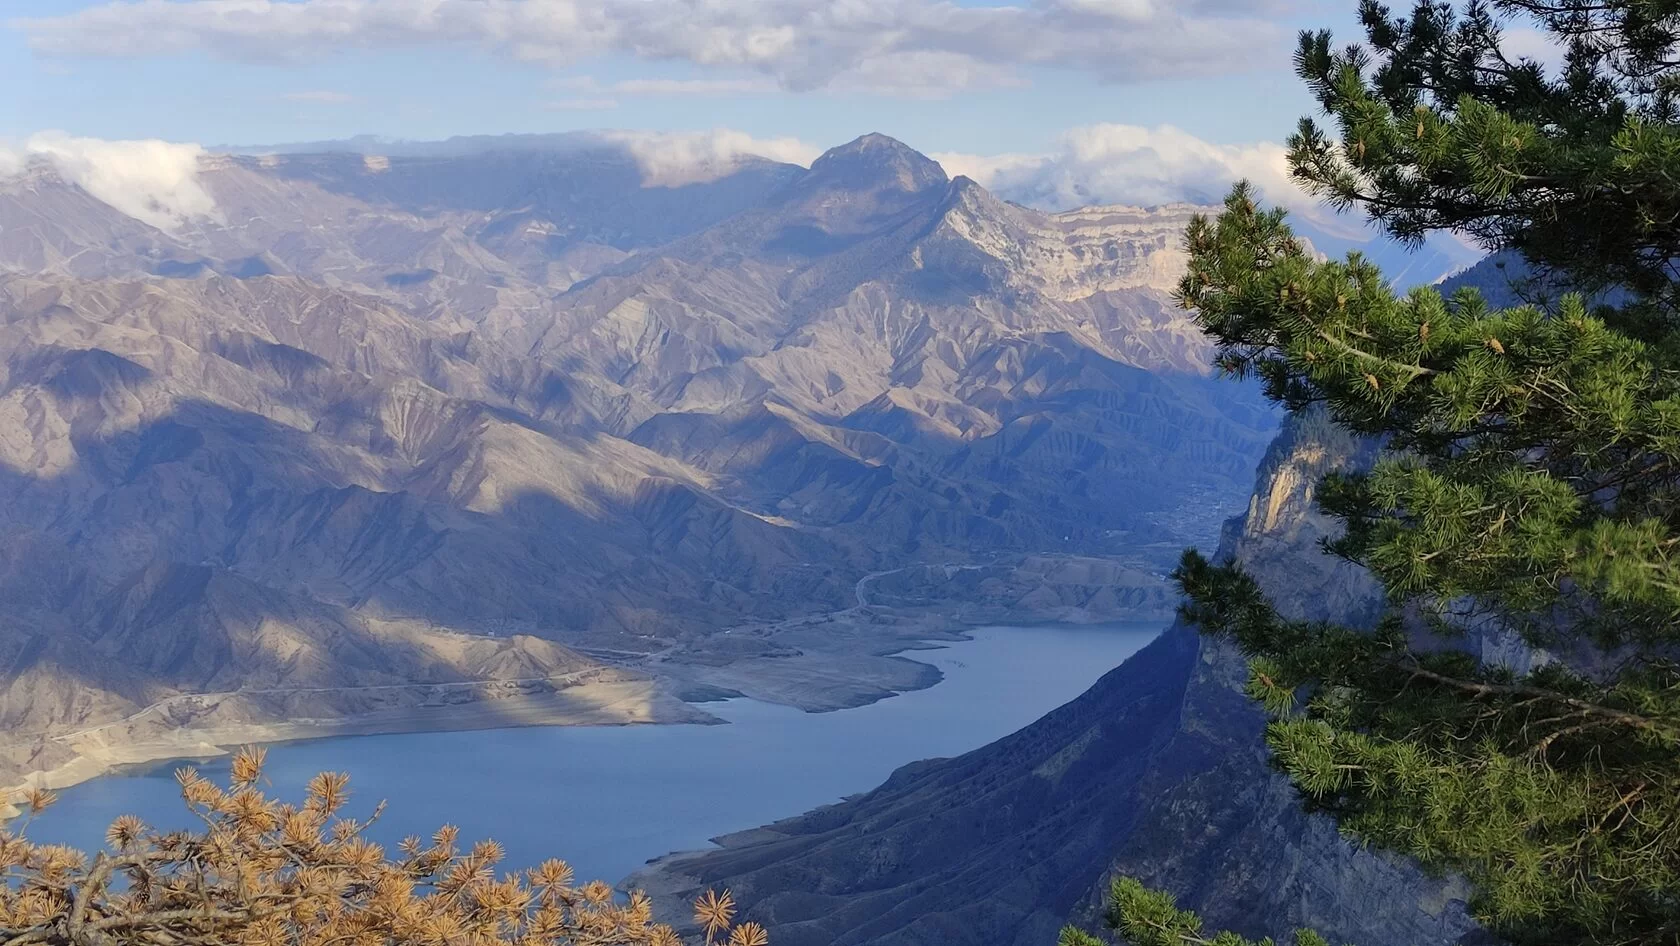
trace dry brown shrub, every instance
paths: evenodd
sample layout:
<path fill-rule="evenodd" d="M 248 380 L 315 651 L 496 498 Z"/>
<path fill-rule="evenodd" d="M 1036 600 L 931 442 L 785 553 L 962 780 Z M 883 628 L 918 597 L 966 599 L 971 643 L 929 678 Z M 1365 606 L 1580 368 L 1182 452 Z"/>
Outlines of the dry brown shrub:
<path fill-rule="evenodd" d="M 651 903 L 639 891 L 622 900 L 600 880 L 577 886 L 571 867 L 556 859 L 522 872 L 497 874 L 502 848 L 491 840 L 461 851 L 456 827 L 444 826 L 427 841 L 409 837 L 393 857 L 364 834 L 384 810 L 381 804 L 363 821 L 346 816 L 348 777 L 324 772 L 310 781 L 302 805 L 280 802 L 259 791 L 265 752 L 247 748 L 235 757 L 227 786 L 218 785 L 188 767 L 176 772 L 183 800 L 204 826 L 194 831 L 158 832 L 130 814 L 116 819 L 105 834 L 109 849 L 91 855 L 62 846 L 33 844 L 26 837 L 27 823 L 0 829 L 0 946 L 395 946 L 680 946 L 682 939 L 668 926 L 653 922 Z M 732 926 L 733 899 L 709 891 L 695 906 L 708 944 L 763 946 L 768 938 L 755 922 Z M 52 792 L 35 791 L 19 801 L 31 820 L 53 802 Z"/>

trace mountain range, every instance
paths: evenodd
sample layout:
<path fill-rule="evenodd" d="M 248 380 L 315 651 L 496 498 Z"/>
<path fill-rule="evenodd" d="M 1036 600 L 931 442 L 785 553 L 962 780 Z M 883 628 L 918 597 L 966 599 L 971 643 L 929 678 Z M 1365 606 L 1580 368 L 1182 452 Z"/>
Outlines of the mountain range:
<path fill-rule="evenodd" d="M 447 149 L 433 154 L 298 153 L 206 156 L 192 179 L 207 200 L 178 218 L 117 205 L 44 162 L 0 186 L 0 658 L 0 782 L 43 770 L 70 781 L 114 762 L 231 741 L 333 731 L 534 721 L 643 721 L 704 716 L 682 701 L 738 692 L 822 710 L 929 683 L 922 666 L 878 655 L 938 627 L 884 625 L 857 611 L 872 586 L 941 605 L 1091 616 L 1171 606 L 1159 574 L 1181 545 L 1213 541 L 1224 513 L 1238 504 L 1276 421 L 1254 393 L 1208 378 L 1209 346 L 1169 295 L 1184 262 L 1178 236 L 1196 207 L 1098 208 L 1049 215 L 1000 200 L 899 142 L 873 134 L 829 151 L 807 168 L 748 157 L 676 174 L 608 141 L 570 148 Z M 928 566 L 984 565 L 996 578 L 973 589 Z"/>
<path fill-rule="evenodd" d="M 29 777 L 65 784 L 125 761 L 203 753 L 233 742 L 346 732 L 532 724 L 705 721 L 704 701 L 740 694 L 825 711 L 934 683 L 928 666 L 886 654 L 979 621 L 1167 615 L 1175 602 L 1162 573 L 1185 544 L 1241 560 L 1289 613 L 1358 622 L 1376 607 L 1369 579 L 1317 551 L 1331 524 L 1311 504 L 1319 474 L 1368 461 L 1373 448 L 1310 416 L 1284 429 L 1252 389 L 1209 377 L 1209 344 L 1170 297 L 1185 262 L 1179 239 L 1195 205 L 1042 212 L 1005 201 L 893 139 L 871 134 L 825 153 L 807 168 L 751 157 L 683 164 L 602 138 L 490 139 L 382 148 L 369 141 L 217 153 L 200 160 L 191 184 L 204 196 L 189 214 L 117 199 L 43 161 L 0 185 L 0 785 Z M 959 758 L 912 763 L 870 793 L 652 864 L 632 880 L 671 905 L 705 887 L 730 887 L 782 944 L 1045 944 L 1069 919 L 1095 927 L 1108 877 L 1123 872 L 1172 891 L 1216 927 L 1277 936 L 1301 924 L 1367 946 L 1479 941 L 1459 883 L 1351 845 L 1268 768 L 1239 655 L 1179 624 L 1088 692 L 1022 731 Z M 1497 259 L 1457 280 L 1471 286 L 1505 280 Z M 1411 258 L 1412 277 L 1433 279 L 1448 257 Z"/>

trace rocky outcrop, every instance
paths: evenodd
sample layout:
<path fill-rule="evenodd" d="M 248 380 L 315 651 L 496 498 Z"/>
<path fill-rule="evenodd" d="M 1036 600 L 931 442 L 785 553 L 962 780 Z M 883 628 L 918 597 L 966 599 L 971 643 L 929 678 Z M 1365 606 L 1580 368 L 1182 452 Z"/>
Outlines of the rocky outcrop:
<path fill-rule="evenodd" d="M 1043 946 L 1069 918 L 1094 926 L 1108 876 L 1125 873 L 1172 892 L 1214 926 L 1259 936 L 1311 925 L 1336 942 L 1391 946 L 1451 943 L 1475 934 L 1456 881 L 1430 878 L 1405 861 L 1360 849 L 1340 836 L 1328 818 L 1304 814 L 1288 781 L 1268 767 L 1261 739 L 1262 716 L 1241 691 L 1245 670 L 1239 654 L 1176 625 L 1080 697 L 1012 736 L 961 757 L 910 764 L 865 795 L 766 827 L 719 839 L 720 849 L 665 858 L 629 880 L 673 902 L 702 887 L 729 887 L 782 944 L 921 944 Z M 1225 553 L 1237 557 L 1294 614 L 1358 620 L 1375 608 L 1373 583 L 1351 566 L 1325 558 L 1316 545 L 1330 524 L 1312 507 L 1312 489 L 1323 471 L 1365 461 L 1371 448 L 1313 417 L 1290 424 L 1262 463 L 1248 512 L 1226 532 Z"/>

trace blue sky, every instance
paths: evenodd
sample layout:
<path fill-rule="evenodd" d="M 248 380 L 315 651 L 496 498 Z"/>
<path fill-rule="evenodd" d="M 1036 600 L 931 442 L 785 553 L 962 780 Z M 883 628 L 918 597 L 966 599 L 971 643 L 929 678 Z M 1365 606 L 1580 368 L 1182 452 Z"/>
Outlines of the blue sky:
<path fill-rule="evenodd" d="M 467 134 L 618 128 L 663 131 L 730 127 L 758 137 L 790 136 L 824 147 L 878 129 L 926 151 L 989 154 L 1047 151 L 1070 129 L 1106 123 L 1151 127 L 1170 124 L 1214 145 L 1280 140 L 1312 105 L 1288 70 L 1293 33 L 1302 26 L 1332 25 L 1349 38 L 1352 0 L 1019 0 L 1022 30 L 1007 25 L 984 37 L 966 36 L 1006 6 L 929 0 L 555 0 L 99 0 L 8 0 L 0 33 L 0 78 L 9 102 L 0 112 L 0 137 L 16 141 L 48 128 L 88 137 L 249 144 L 345 137 L 361 133 L 420 140 Z M 755 53 L 752 29 L 761 18 L 792 51 Z M 593 17 L 602 36 L 576 43 L 563 17 Z M 659 21 L 614 25 L 613 17 L 667 8 Z M 885 50 L 863 49 L 891 31 L 915 34 Z M 555 32 L 526 45 L 519 36 L 531 22 Z M 848 4 L 864 25 L 827 22 Z M 718 33 L 711 45 L 689 43 L 687 33 Z"/>

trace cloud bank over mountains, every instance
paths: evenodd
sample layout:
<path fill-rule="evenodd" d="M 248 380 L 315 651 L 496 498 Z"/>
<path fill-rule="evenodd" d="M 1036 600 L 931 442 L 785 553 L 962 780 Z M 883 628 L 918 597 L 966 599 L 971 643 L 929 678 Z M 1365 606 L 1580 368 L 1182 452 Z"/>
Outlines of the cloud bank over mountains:
<path fill-rule="evenodd" d="M 1237 180 L 1248 180 L 1266 202 L 1290 210 L 1292 226 L 1321 252 L 1338 259 L 1350 249 L 1359 249 L 1401 286 L 1430 282 L 1442 274 L 1469 266 L 1485 254 L 1481 248 L 1450 233 L 1431 233 L 1417 252 L 1391 241 L 1358 213 L 1338 213 L 1302 190 L 1289 176 L 1286 147 L 1274 142 L 1237 145 L 1213 144 L 1172 126 L 1150 128 L 1118 124 L 1094 124 L 1063 132 L 1049 152 L 994 155 L 943 153 L 933 155 L 950 173 L 970 176 L 1000 197 L 1036 208 L 1055 211 L 1102 204 L 1157 205 L 1180 202 L 1216 206 Z"/>
<path fill-rule="evenodd" d="M 1267 199 L 1299 211 L 1313 211 L 1314 203 L 1289 181 L 1282 146 L 1272 143 L 1236 146 L 1212 144 L 1175 128 L 1102 124 L 1073 129 L 1063 134 L 1052 152 L 1041 154 L 933 154 L 949 173 L 967 175 L 1008 200 L 1051 211 L 1100 204 L 1158 205 L 1179 202 L 1215 204 L 1238 178 L 1253 181 Z M 110 141 L 46 132 L 30 137 L 22 147 L 0 148 L 0 177 L 13 176 L 35 162 L 49 164 L 66 178 L 122 212 L 164 230 L 175 229 L 191 218 L 214 214 L 214 199 L 198 182 L 199 161 L 209 152 L 201 145 L 153 140 Z M 415 144 L 372 140 L 287 147 L 281 150 L 357 149 L 373 153 L 444 153 L 504 147 L 558 147 L 562 140 L 577 146 L 606 143 L 622 146 L 641 164 L 646 186 L 669 187 L 718 179 L 752 157 L 807 166 L 824 149 L 795 137 L 766 138 L 731 129 L 679 132 L 608 130 L 553 137 L 472 138 L 454 142 Z"/>
<path fill-rule="evenodd" d="M 1002 198 L 1043 210 L 1057 211 L 1096 205 L 1157 206 L 1176 203 L 1217 204 L 1236 180 L 1250 180 L 1267 202 L 1289 208 L 1297 226 L 1321 250 L 1337 256 L 1351 248 L 1362 248 L 1388 270 L 1403 274 L 1420 265 L 1429 273 L 1468 265 L 1483 254 L 1445 234 L 1431 236 L 1432 253 L 1441 258 L 1425 264 L 1383 240 L 1357 216 L 1335 214 L 1305 194 L 1289 179 L 1284 146 L 1267 142 L 1244 145 L 1212 144 L 1177 128 L 1099 124 L 1070 129 L 1049 152 L 992 155 L 945 153 L 931 155 L 951 174 L 971 177 Z M 679 187 L 719 180 L 757 159 L 808 166 L 824 149 L 795 137 L 762 138 L 733 128 L 680 132 L 607 130 L 549 135 L 470 137 L 438 142 L 393 142 L 370 138 L 231 151 L 278 152 L 358 151 L 370 156 L 444 156 L 496 150 L 542 150 L 560 153 L 604 147 L 620 148 L 638 163 L 645 187 Z M 34 135 L 20 148 L 0 148 L 0 181 L 42 164 L 123 213 L 165 231 L 175 231 L 191 220 L 216 216 L 215 200 L 198 178 L 206 147 L 154 140 L 106 141 L 51 132 Z"/>
<path fill-rule="evenodd" d="M 1284 146 L 1271 142 L 1239 146 L 1212 144 L 1169 125 L 1154 128 L 1117 124 L 1095 124 L 1065 131 L 1050 153 L 987 155 L 939 153 L 933 155 L 950 173 L 967 175 L 1007 199 L 1044 209 L 1063 210 L 1096 204 L 1155 205 L 1178 202 L 1213 204 L 1221 200 L 1235 181 L 1247 178 L 1268 200 L 1298 210 L 1310 210 L 1315 204 L 1289 178 Z"/>
<path fill-rule="evenodd" d="M 670 0 L 291 0 L 116 0 L 66 14 L 12 20 L 39 54 L 74 56 L 144 57 L 199 52 L 248 63 L 311 60 L 342 51 L 462 44 L 529 61 L 566 67 L 598 56 L 617 55 L 765 75 L 790 92 L 830 88 L 928 95 L 1018 82 L 1021 68 L 1052 67 L 1076 70 L 1121 83 L 1196 72 L 1237 71 L 1284 48 L 1288 37 L 1271 16 L 1275 3 L 1231 0 L 1033 0 L 1009 6 L 966 6 L 943 0 Z"/>
<path fill-rule="evenodd" d="M 743 159 L 754 157 L 807 166 L 822 152 L 822 148 L 791 137 L 764 139 L 728 128 L 697 132 L 609 131 L 599 133 L 603 139 L 623 145 L 636 159 L 641 168 L 646 186 L 677 186 L 718 179 L 737 167 Z"/>
<path fill-rule="evenodd" d="M 164 231 L 176 230 L 190 219 L 215 215 L 215 200 L 199 181 L 200 162 L 207 152 L 201 145 L 152 140 L 106 140 L 71 136 L 61 132 L 45 132 L 31 136 L 19 147 L 0 146 L 0 180 L 22 174 L 37 165 L 48 165 L 64 178 L 120 212 Z"/>

